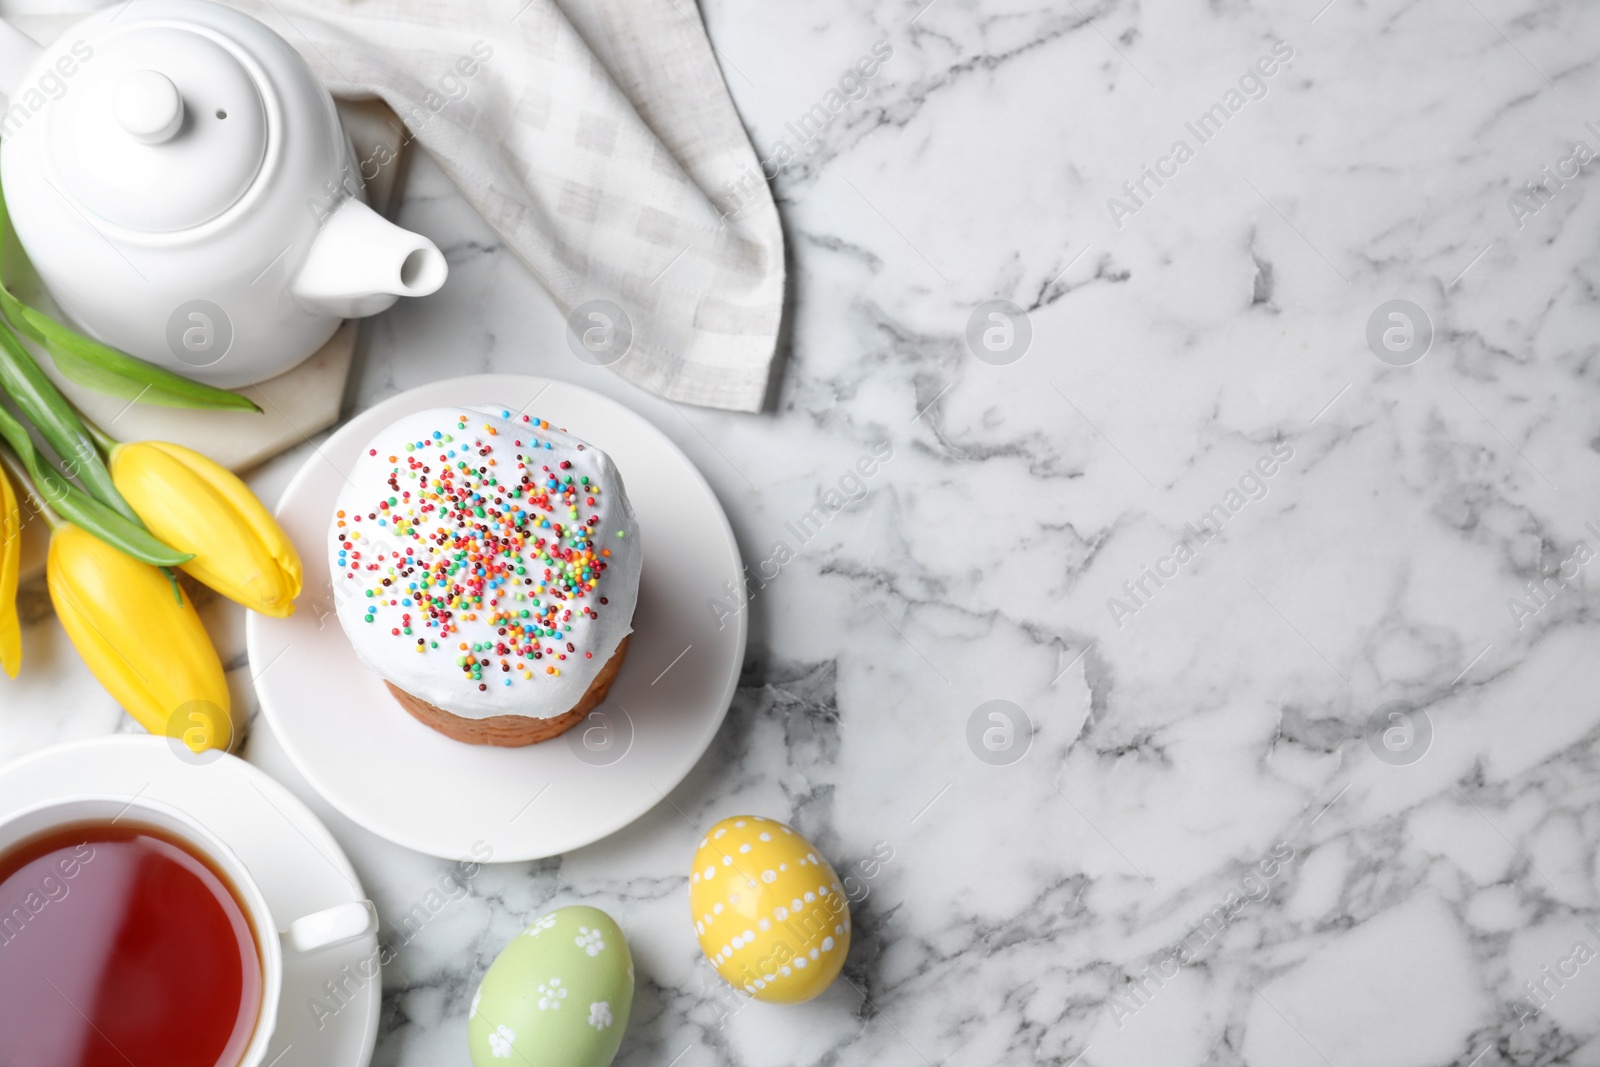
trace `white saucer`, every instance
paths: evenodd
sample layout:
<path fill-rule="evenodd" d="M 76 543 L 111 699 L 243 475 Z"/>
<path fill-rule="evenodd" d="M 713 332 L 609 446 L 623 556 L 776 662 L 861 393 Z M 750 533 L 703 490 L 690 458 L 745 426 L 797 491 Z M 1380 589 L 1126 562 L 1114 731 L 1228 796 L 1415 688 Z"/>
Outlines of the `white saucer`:
<path fill-rule="evenodd" d="M 582 847 L 624 827 L 658 804 L 704 753 L 722 722 L 737 685 L 746 639 L 746 616 L 725 617 L 721 630 L 707 600 L 743 587 L 742 561 L 726 516 L 700 472 L 668 438 L 634 411 L 572 384 L 529 376 L 489 375 L 437 382 L 393 398 L 355 417 L 315 452 L 285 490 L 277 516 L 302 555 L 306 590 L 289 620 L 250 614 L 247 625 L 248 650 L 261 705 L 284 749 L 312 786 L 349 818 L 388 840 L 437 857 L 459 859 L 490 847 L 492 862 L 538 859 Z M 430 407 L 498 405 L 566 428 L 609 453 L 623 477 L 640 526 L 645 558 L 632 644 L 608 699 L 585 723 L 550 741 L 514 750 L 456 743 L 411 718 L 356 657 L 333 610 L 326 541 L 337 495 L 361 448 L 395 419 Z"/>
<path fill-rule="evenodd" d="M 275 917 L 285 920 L 367 897 L 346 857 L 327 829 L 294 795 L 248 763 L 225 754 L 201 766 L 179 758 L 163 737 L 113 735 L 50 747 L 0 768 L 0 820 L 22 808 L 75 793 L 123 794 L 165 802 L 197 819 L 233 849 L 260 887 Z M 374 1049 L 381 1002 L 381 974 L 346 993 L 346 1004 L 319 1022 L 308 1003 L 313 996 L 323 996 L 330 1009 L 339 1005 L 326 999 L 323 982 L 342 979 L 341 970 L 376 956 L 378 939 L 373 936 L 306 957 L 286 958 L 277 1027 L 264 1062 L 301 1067 L 367 1067 Z"/>

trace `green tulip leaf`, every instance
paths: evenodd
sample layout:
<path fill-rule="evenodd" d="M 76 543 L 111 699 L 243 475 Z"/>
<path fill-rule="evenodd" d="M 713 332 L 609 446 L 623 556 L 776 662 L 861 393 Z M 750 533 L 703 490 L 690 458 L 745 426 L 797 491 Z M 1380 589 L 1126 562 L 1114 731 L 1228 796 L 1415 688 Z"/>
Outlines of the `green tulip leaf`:
<path fill-rule="evenodd" d="M 196 382 L 79 334 L 41 312 L 21 302 L 3 283 L 9 215 L 0 189 L 0 312 L 18 332 L 45 347 L 65 378 L 101 393 L 144 404 L 188 409 L 261 411 L 260 407 L 246 396 Z"/>
<path fill-rule="evenodd" d="M 4 409 L 0 407 L 0 437 L 16 454 L 28 472 L 41 501 L 61 517 L 88 531 L 131 557 L 158 567 L 176 567 L 192 559 L 192 555 L 179 552 L 157 539 L 135 521 L 131 521 L 92 497 L 54 471 L 40 454 L 22 423 Z"/>
<path fill-rule="evenodd" d="M 92 437 L 75 410 L 45 374 L 10 329 L 0 325 L 0 391 L 7 393 L 67 467 L 72 477 L 76 477 L 93 497 L 130 520 L 136 520 L 134 512 L 118 491 Z"/>

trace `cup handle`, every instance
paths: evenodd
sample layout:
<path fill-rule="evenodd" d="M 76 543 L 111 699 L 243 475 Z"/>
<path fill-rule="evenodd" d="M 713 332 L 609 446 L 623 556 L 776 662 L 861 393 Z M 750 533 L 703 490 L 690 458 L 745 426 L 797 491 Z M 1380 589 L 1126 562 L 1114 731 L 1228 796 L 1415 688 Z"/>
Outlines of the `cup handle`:
<path fill-rule="evenodd" d="M 303 917 L 291 923 L 283 935 L 284 945 L 294 953 L 306 954 L 354 941 L 378 930 L 378 919 L 374 905 L 368 900 L 338 905 Z"/>

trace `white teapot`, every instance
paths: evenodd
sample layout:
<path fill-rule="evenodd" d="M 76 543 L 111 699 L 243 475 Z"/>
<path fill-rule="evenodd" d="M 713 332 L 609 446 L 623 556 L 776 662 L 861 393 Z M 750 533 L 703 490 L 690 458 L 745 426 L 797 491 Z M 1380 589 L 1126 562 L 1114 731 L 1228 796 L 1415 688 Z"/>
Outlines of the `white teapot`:
<path fill-rule="evenodd" d="M 70 29 L 47 49 L 0 21 L 0 86 L 10 105 L 0 116 L 0 176 L 16 232 L 46 287 L 79 327 L 104 343 L 209 384 L 232 388 L 278 376 L 318 350 L 344 319 L 376 314 L 403 297 L 436 292 L 447 276 L 446 260 L 432 241 L 391 224 L 368 207 L 354 152 L 328 91 L 289 44 L 260 21 L 209 0 L 140 0 L 105 9 Z"/>

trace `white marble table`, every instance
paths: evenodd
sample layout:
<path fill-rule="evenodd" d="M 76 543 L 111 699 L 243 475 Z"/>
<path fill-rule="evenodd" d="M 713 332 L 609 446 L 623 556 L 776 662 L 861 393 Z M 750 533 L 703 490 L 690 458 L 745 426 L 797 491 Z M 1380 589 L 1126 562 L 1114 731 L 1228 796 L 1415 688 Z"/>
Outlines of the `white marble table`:
<path fill-rule="evenodd" d="M 758 418 L 669 406 L 566 354 L 560 316 L 527 273 L 427 164 L 416 168 L 402 220 L 448 250 L 452 284 L 374 322 L 354 404 L 472 369 L 559 374 L 621 399 L 653 419 L 699 463 L 723 499 L 752 563 L 784 540 L 795 555 L 753 599 L 746 679 L 715 748 L 666 804 L 611 839 L 556 860 L 486 869 L 388 967 L 377 1065 L 463 1065 L 467 988 L 520 925 L 550 906 L 589 901 L 623 922 L 638 960 L 639 994 L 619 1064 L 1224 1065 L 1364 1067 L 1600 1064 L 1600 664 L 1593 556 L 1600 551 L 1599 176 L 1581 157 L 1600 150 L 1600 7 L 1571 0 L 1228 5 L 933 3 L 744 5 L 715 2 L 706 11 L 730 84 L 764 157 L 792 155 L 775 179 L 792 246 L 792 338 L 774 412 Z M 845 980 L 805 1007 L 739 1006 L 699 961 L 685 900 L 695 828 L 743 811 L 790 820 L 865 891 Z M 0 689 L 0 758 L 60 740 L 133 727 L 90 681 L 34 594 L 26 679 Z M 391 929 L 450 866 L 374 839 L 310 798 L 347 848 Z M 964 337 L 975 307 L 996 298 L 1025 308 L 1032 342 L 1020 360 L 977 359 Z M 786 528 L 882 441 L 894 459 L 803 546 Z M 830 88 L 880 41 L 893 55 L 807 144 Z M 242 706 L 252 703 L 239 611 L 209 607 Z M 1431 348 L 1413 364 L 1425 323 L 1379 320 L 1377 358 L 1366 337 L 1375 310 L 1409 299 L 1431 322 Z M 259 724 L 248 755 L 305 792 Z M 306 453 L 301 448 L 257 475 L 270 498 Z"/>

